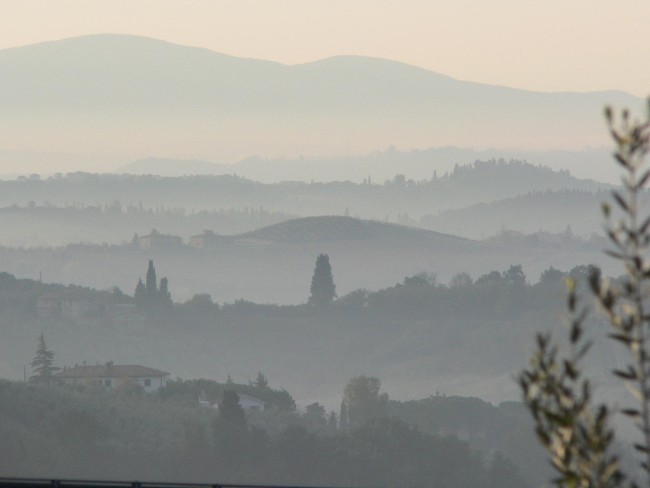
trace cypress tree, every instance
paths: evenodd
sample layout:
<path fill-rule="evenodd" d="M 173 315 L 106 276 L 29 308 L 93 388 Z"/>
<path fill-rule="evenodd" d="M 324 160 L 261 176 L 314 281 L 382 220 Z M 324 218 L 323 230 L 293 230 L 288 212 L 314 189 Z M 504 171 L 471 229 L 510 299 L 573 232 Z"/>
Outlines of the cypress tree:
<path fill-rule="evenodd" d="M 218 417 L 220 421 L 235 426 L 242 427 L 246 427 L 246 420 L 244 411 L 239 402 L 239 396 L 236 391 L 227 389 L 223 391 L 221 398 L 218 404 Z"/>
<path fill-rule="evenodd" d="M 160 280 L 160 284 L 158 294 L 160 298 L 160 303 L 166 306 L 170 306 L 173 304 L 170 293 L 168 290 L 168 280 L 165 276 Z"/>
<path fill-rule="evenodd" d="M 317 258 L 315 267 L 311 283 L 309 303 L 313 305 L 322 306 L 332 303 L 336 295 L 336 290 L 332 274 L 331 267 L 328 254 L 320 254 Z"/>
<path fill-rule="evenodd" d="M 147 294 L 151 297 L 155 295 L 157 291 L 157 281 L 155 268 L 152 260 L 150 258 L 149 262 L 146 277 L 146 288 Z"/>

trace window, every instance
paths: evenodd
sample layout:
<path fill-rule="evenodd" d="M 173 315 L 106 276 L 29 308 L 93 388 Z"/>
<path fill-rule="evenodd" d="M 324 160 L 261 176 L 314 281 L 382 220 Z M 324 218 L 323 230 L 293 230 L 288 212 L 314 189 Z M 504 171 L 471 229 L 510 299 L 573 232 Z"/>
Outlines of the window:
<path fill-rule="evenodd" d="M 107 387 L 111 387 L 112 385 L 112 380 L 110 379 L 105 379 L 104 382 L 104 386 Z"/>
<path fill-rule="evenodd" d="M 151 379 L 148 378 L 144 380 L 144 386 L 146 387 L 150 387 L 151 385 Z"/>

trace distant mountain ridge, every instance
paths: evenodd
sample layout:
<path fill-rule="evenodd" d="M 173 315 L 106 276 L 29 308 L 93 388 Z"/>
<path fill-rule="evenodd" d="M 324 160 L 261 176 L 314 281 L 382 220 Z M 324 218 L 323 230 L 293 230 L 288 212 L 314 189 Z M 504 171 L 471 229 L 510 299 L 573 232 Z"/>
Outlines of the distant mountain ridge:
<path fill-rule="evenodd" d="M 256 153 L 271 157 L 298 157 L 302 155 L 362 153 L 392 144 L 406 148 L 441 146 L 546 148 L 550 149 L 596 147 L 607 144 L 607 134 L 602 121 L 603 105 L 640 107 L 640 99 L 617 91 L 585 93 L 540 93 L 464 81 L 394 61 L 344 55 L 310 63 L 288 66 L 272 62 L 238 58 L 202 49 L 176 45 L 148 38 L 110 34 L 88 36 L 10 49 L 0 50 L 0 127 L 8 137 L 0 147 L 0 163 L 11 164 L 36 158 L 87 160 L 120 162 L 160 154 L 173 158 L 231 161 Z"/>
<path fill-rule="evenodd" d="M 455 166 L 496 159 L 525 161 L 533 165 L 540 165 L 557 170 L 570 169 L 570 173 L 580 179 L 591 179 L 599 175 L 598 180 L 618 184 L 620 179 L 617 168 L 611 165 L 611 151 L 607 149 L 590 149 L 579 151 L 526 151 L 490 149 L 479 151 L 468 148 L 442 147 L 405 151 L 391 147 L 382 151 L 375 151 L 362 155 L 315 158 L 265 158 L 258 156 L 247 157 L 234 164 L 228 164 L 198 160 L 155 158 L 151 157 L 137 160 L 117 168 L 115 172 L 136 175 L 154 175 L 172 177 L 195 175 L 218 175 L 233 174 L 264 183 L 275 183 L 283 181 L 327 181 L 346 180 L 358 183 L 369 178 L 376 183 L 382 183 L 398 174 L 417 181 L 431 178 L 435 172 L 439 175 L 453 171 Z"/>

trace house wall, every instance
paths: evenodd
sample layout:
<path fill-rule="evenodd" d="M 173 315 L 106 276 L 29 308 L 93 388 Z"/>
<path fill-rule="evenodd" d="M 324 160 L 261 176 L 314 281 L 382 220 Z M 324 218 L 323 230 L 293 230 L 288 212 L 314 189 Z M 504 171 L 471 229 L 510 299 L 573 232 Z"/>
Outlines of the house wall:
<path fill-rule="evenodd" d="M 105 376 L 107 377 L 95 378 L 65 378 L 64 380 L 65 384 L 72 385 L 81 385 L 113 389 L 126 386 L 130 384 L 134 384 L 142 387 L 145 392 L 150 393 L 156 392 L 162 387 L 166 386 L 166 377 L 145 377 L 133 378 L 113 377 Z"/>
<path fill-rule="evenodd" d="M 265 403 L 261 401 L 254 398 L 249 397 L 245 396 L 240 396 L 239 401 L 240 406 L 245 410 L 256 410 L 263 411 Z"/>

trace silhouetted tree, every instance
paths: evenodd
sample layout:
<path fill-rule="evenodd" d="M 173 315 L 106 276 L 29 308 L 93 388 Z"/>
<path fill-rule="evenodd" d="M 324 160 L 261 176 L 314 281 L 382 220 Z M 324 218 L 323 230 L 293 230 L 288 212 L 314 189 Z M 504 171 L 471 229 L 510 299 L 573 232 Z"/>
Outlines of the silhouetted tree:
<path fill-rule="evenodd" d="M 311 293 L 309 300 L 309 304 L 321 306 L 332 303 L 336 295 L 336 291 L 328 254 L 320 254 L 317 258 L 310 289 Z"/>
<path fill-rule="evenodd" d="M 381 381 L 376 377 L 370 377 L 362 375 L 353 378 L 349 381 L 344 390 L 343 397 L 343 403 L 346 407 L 347 413 L 347 420 L 350 427 L 358 427 L 363 425 L 375 418 L 386 416 L 386 408 L 388 401 L 388 395 L 384 393 L 380 395 Z"/>
<path fill-rule="evenodd" d="M 259 371 L 257 377 L 253 385 L 258 388 L 265 389 L 269 388 L 269 384 L 267 379 L 264 374 L 263 374 Z"/>
<path fill-rule="evenodd" d="M 239 402 L 239 396 L 235 390 L 224 390 L 221 398 L 218 404 L 218 417 L 221 423 L 244 427 L 246 426 L 246 420 L 244 411 Z"/>
<path fill-rule="evenodd" d="M 563 283 L 561 282 L 566 278 L 566 273 L 555 268 L 551 266 L 543 271 L 540 276 L 539 285 L 544 286 L 552 286 Z"/>
<path fill-rule="evenodd" d="M 326 411 L 324 407 L 317 402 L 311 404 L 306 406 L 305 411 L 303 417 L 307 422 L 313 426 L 326 426 L 327 422 Z"/>
<path fill-rule="evenodd" d="M 249 451 L 248 432 L 244 410 L 239 403 L 239 397 L 236 391 L 232 390 L 224 390 L 218 405 L 218 415 L 215 422 L 215 445 L 217 461 L 217 469 L 222 472 L 236 473 L 241 469 L 242 463 L 245 458 L 245 453 Z"/>
<path fill-rule="evenodd" d="M 157 284 L 156 272 L 153 260 L 149 259 L 148 267 L 144 284 L 139 280 L 135 290 L 134 299 L 137 306 L 141 308 L 146 308 L 159 307 L 170 308 L 173 304 L 169 290 L 168 279 L 164 276 L 160 281 L 160 285 Z"/>
<path fill-rule="evenodd" d="M 503 275 L 497 271 L 492 271 L 488 273 L 483 275 L 482 275 L 476 280 L 475 285 L 485 285 L 489 284 L 491 285 L 505 282 Z"/>
<path fill-rule="evenodd" d="M 154 265 L 153 260 L 149 260 L 148 268 L 146 276 L 146 283 L 145 283 L 147 295 L 151 297 L 155 296 L 157 292 L 157 282 L 156 273 Z"/>
<path fill-rule="evenodd" d="M 59 368 L 53 366 L 54 353 L 50 350 L 47 349 L 43 334 L 41 334 L 38 341 L 37 351 L 34 358 L 31 363 L 31 366 L 34 374 L 30 377 L 30 381 L 35 382 L 49 382 L 52 376 Z"/>
<path fill-rule="evenodd" d="M 504 278 L 508 284 L 516 286 L 525 286 L 526 282 L 526 277 L 524 273 L 521 265 L 511 265 L 508 270 L 503 273 Z"/>
<path fill-rule="evenodd" d="M 168 280 L 165 276 L 160 280 L 160 284 L 158 292 L 159 303 L 166 307 L 171 307 L 173 304 L 170 293 L 168 290 Z"/>

